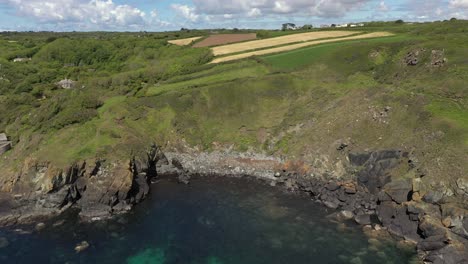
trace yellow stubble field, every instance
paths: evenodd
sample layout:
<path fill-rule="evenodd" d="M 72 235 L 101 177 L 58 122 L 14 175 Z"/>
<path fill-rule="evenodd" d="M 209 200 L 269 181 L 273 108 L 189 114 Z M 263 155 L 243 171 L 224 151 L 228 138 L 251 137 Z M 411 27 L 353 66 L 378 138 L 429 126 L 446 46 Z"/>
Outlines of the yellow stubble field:
<path fill-rule="evenodd" d="M 361 33 L 356 31 L 320 31 L 318 32 L 313 32 L 293 34 L 289 35 L 265 39 L 245 42 L 214 47 L 212 48 L 214 56 L 217 56 L 253 50 L 266 48 L 283 45 L 314 40 L 331 38 L 335 38 L 353 35 Z"/>
<path fill-rule="evenodd" d="M 218 63 L 246 58 L 253 56 L 265 55 L 270 54 L 284 52 L 310 46 L 326 43 L 342 41 L 363 39 L 370 38 L 385 37 L 394 35 L 392 33 L 384 32 L 376 32 L 346 37 L 330 38 L 337 35 L 332 34 L 340 31 L 334 31 L 332 32 L 316 32 L 319 33 L 329 33 L 328 38 L 332 39 L 325 39 L 294 44 L 288 45 L 267 49 L 253 51 L 219 58 L 215 58 L 211 63 Z M 267 46 L 263 43 L 264 41 L 273 40 L 271 39 L 262 40 L 262 45 L 257 46 L 256 48 L 252 48 L 257 41 L 253 41 L 236 44 L 233 45 L 245 45 L 247 51 L 248 50 L 257 49 L 261 47 L 268 47 L 282 45 L 277 42 L 272 45 Z M 231 54 L 244 51 L 237 48 L 235 49 L 231 49 Z M 234 46 L 232 45 L 222 46 L 213 48 L 213 52 L 215 49 L 222 48 L 228 46 Z M 357 33 L 355 32 L 349 32 L 344 31 L 349 35 Z M 292 43 L 298 42 L 296 39 L 296 41 L 292 40 Z M 295 35 L 290 35 L 287 37 L 292 37 Z M 222 53 L 224 54 L 228 54 L 230 53 Z"/>
<path fill-rule="evenodd" d="M 186 46 L 191 44 L 195 41 L 202 38 L 203 37 L 191 37 L 193 38 L 189 38 L 173 40 L 168 41 L 168 43 L 175 44 L 173 45 Z"/>

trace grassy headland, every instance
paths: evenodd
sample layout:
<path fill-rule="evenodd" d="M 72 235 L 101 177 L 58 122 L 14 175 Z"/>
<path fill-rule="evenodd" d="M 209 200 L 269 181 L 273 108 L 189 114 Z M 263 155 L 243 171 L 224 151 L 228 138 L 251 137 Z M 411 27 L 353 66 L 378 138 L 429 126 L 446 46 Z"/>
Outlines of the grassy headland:
<path fill-rule="evenodd" d="M 208 48 L 181 47 L 166 43 L 170 39 L 206 35 L 206 32 L 148 33 L 0 33 L 0 132 L 6 131 L 16 145 L 0 162 L 0 167 L 20 167 L 26 156 L 64 166 L 74 161 L 98 156 L 109 158 L 128 157 L 132 150 L 146 146 L 153 141 L 166 146 L 176 146 L 183 140 L 189 145 L 208 151 L 220 146 L 231 147 L 240 151 L 252 150 L 306 160 L 313 166 L 332 162 L 338 154 L 335 142 L 346 142 L 355 150 L 390 148 L 401 148 L 413 153 L 434 179 L 452 181 L 466 176 L 468 151 L 468 59 L 468 21 L 449 21 L 420 24 L 375 23 L 358 30 L 367 32 L 384 31 L 395 33 L 394 37 L 323 44 L 283 53 L 216 65 L 206 64 L 213 58 Z M 77 81 L 74 89 L 60 89 L 55 83 L 66 78 Z M 280 32 L 259 31 L 258 36 L 270 37 L 284 34 Z M 32 57 L 31 61 L 13 63 L 15 57 Z M 408 65 L 408 56 L 418 59 L 415 65 Z"/>

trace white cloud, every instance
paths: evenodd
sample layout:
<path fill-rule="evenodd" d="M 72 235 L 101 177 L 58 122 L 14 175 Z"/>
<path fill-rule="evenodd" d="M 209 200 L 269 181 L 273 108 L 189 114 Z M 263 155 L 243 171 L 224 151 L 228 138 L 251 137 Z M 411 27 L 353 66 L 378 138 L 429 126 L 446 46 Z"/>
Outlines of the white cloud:
<path fill-rule="evenodd" d="M 386 1 L 381 1 L 379 4 L 379 11 L 384 12 L 388 11 L 389 9 L 385 2 Z"/>
<path fill-rule="evenodd" d="M 196 22 L 199 20 L 200 16 L 196 11 L 195 7 L 191 7 L 187 5 L 176 4 L 172 4 L 171 7 L 177 14 L 188 20 L 192 22 Z"/>
<path fill-rule="evenodd" d="M 97 25 L 101 27 L 124 27 L 136 25 L 143 25 L 145 21 L 145 14 L 142 10 L 126 5 L 115 4 L 112 0 L 1 0 L 0 3 L 5 3 L 17 10 L 18 13 L 23 16 L 29 16 L 45 23 L 68 23 L 77 24 L 83 26 Z"/>
<path fill-rule="evenodd" d="M 457 8 L 468 9 L 468 0 L 452 0 L 450 1 L 449 2 L 449 7 L 453 8 Z"/>
<path fill-rule="evenodd" d="M 277 12 L 278 13 L 289 13 L 293 11 L 292 7 L 287 4 L 286 1 L 275 1 L 273 11 Z"/>
<path fill-rule="evenodd" d="M 237 14 L 242 16 L 251 17 L 259 16 L 259 14 L 265 16 L 283 14 L 297 14 L 310 15 L 322 17 L 336 17 L 345 15 L 347 12 L 360 7 L 365 3 L 372 1 L 370 0 L 193 0 L 196 9 L 200 14 L 215 15 L 219 15 L 227 13 L 232 14 Z"/>
<path fill-rule="evenodd" d="M 252 8 L 249 12 L 248 10 L 247 16 L 250 17 L 257 17 L 262 16 L 262 11 L 258 8 Z"/>

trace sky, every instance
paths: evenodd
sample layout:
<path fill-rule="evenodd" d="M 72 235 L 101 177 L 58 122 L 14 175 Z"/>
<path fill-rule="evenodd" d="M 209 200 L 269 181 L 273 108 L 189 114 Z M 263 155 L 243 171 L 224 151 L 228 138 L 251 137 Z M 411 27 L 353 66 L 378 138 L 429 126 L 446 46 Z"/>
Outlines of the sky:
<path fill-rule="evenodd" d="M 316 26 L 323 24 L 374 21 L 388 21 L 400 19 L 416 22 L 421 21 L 429 21 L 449 19 L 453 17 L 460 19 L 468 19 L 468 0 L 320 0 L 0 0 L 0 31 L 153 31 L 176 30 L 182 28 L 256 28 L 279 29 L 282 23 L 294 23 L 298 25 L 309 24 Z"/>

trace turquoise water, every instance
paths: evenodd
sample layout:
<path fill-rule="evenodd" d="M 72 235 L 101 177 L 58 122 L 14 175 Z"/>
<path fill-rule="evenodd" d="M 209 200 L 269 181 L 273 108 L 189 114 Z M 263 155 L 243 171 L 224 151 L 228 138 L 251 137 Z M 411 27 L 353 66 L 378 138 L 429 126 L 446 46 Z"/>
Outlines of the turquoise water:
<path fill-rule="evenodd" d="M 0 230 L 0 236 L 9 240 L 9 245 L 0 249 L 0 263 L 176 263 L 341 263 L 396 263 L 408 263 L 415 255 L 415 251 L 398 249 L 395 243 L 387 241 L 371 241 L 364 235 L 359 227 L 350 222 L 345 226 L 330 222 L 325 216 L 331 213 L 322 207 L 315 204 L 306 196 L 288 194 L 254 180 L 226 178 L 202 178 L 194 181 L 188 186 L 164 180 L 153 186 L 152 195 L 129 214 L 120 216 L 112 221 L 85 224 L 76 222 L 75 217 L 62 217 L 66 222 L 58 227 L 52 225 L 57 219 L 49 223 L 43 231 L 22 235 L 10 230 Z M 75 252 L 74 247 L 83 240 L 90 244 L 89 248 L 79 253 Z"/>

